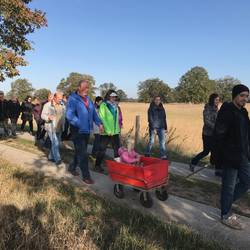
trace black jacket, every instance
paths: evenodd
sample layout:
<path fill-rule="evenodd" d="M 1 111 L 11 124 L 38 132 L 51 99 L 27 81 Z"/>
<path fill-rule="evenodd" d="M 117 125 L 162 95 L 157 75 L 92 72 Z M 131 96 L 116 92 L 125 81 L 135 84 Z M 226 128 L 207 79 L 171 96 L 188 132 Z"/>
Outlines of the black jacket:
<path fill-rule="evenodd" d="M 248 113 L 245 108 L 239 109 L 232 103 L 224 103 L 218 113 L 217 120 L 215 125 L 214 136 L 214 155 L 216 164 L 221 165 L 224 167 L 228 167 L 239 168 L 243 160 L 244 159 L 249 160 L 250 136 L 250 123 Z M 242 123 L 246 129 L 246 136 L 242 136 Z M 245 145 L 244 142 L 248 142 Z"/>
<path fill-rule="evenodd" d="M 152 129 L 163 129 L 167 130 L 167 128 L 166 115 L 165 110 L 161 102 L 159 106 L 158 106 L 153 103 L 155 102 L 152 102 L 148 110 L 148 118 L 149 128 Z"/>
<path fill-rule="evenodd" d="M 21 118 L 22 120 L 31 121 L 33 120 L 33 104 L 29 102 L 26 101 L 22 103 L 21 108 L 22 115 Z"/>
<path fill-rule="evenodd" d="M 8 118 L 8 101 L 4 99 L 3 101 L 0 101 L 0 121 L 3 121 Z"/>
<path fill-rule="evenodd" d="M 17 101 L 18 102 L 13 102 L 11 99 L 8 103 L 9 107 L 8 112 L 8 117 L 11 119 L 18 119 L 19 116 L 21 111 L 21 107 L 19 102 Z"/>

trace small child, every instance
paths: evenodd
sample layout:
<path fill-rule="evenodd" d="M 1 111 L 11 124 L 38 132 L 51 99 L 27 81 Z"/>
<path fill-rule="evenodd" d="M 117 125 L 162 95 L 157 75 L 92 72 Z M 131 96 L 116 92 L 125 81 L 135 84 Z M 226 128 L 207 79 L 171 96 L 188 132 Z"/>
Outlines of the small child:
<path fill-rule="evenodd" d="M 127 148 L 123 147 L 119 148 L 118 153 L 120 157 L 121 162 L 135 165 L 136 166 L 142 166 L 142 163 L 140 161 L 140 156 L 134 149 L 134 140 L 130 139 L 128 139 L 127 144 Z"/>

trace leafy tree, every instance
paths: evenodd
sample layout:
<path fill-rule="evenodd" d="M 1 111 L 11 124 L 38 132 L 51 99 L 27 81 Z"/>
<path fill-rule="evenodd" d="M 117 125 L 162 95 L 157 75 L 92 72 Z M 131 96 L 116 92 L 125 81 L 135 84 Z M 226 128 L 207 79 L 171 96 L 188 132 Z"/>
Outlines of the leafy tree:
<path fill-rule="evenodd" d="M 32 86 L 32 84 L 26 79 L 18 79 L 11 83 L 11 90 L 8 94 L 8 96 L 16 96 L 19 100 L 20 101 L 24 101 L 27 96 L 32 96 L 34 89 Z"/>
<path fill-rule="evenodd" d="M 171 93 L 171 89 L 168 85 L 158 78 L 151 78 L 153 79 L 148 79 L 142 82 L 139 82 L 138 89 L 138 100 L 141 102 L 151 102 L 154 97 L 158 95 L 161 96 L 162 101 L 164 102 L 168 102 L 170 101 L 169 98 Z"/>
<path fill-rule="evenodd" d="M 122 89 L 118 89 L 117 92 L 118 96 L 121 102 L 122 101 L 126 101 L 128 99 L 127 95 Z"/>
<path fill-rule="evenodd" d="M 109 90 L 111 89 L 117 91 L 117 87 L 112 83 L 104 83 L 100 85 L 98 89 L 99 89 L 100 93 L 100 96 L 104 97 L 108 91 Z"/>
<path fill-rule="evenodd" d="M 25 37 L 29 34 L 34 32 L 35 30 L 47 25 L 47 22 L 45 18 L 45 14 L 39 10 L 31 10 L 27 5 L 33 0 L 0 0 L 0 81 L 4 81 L 6 77 L 13 77 L 19 75 L 18 66 L 24 66 L 28 64 L 24 59 L 25 52 L 32 49 L 30 41 Z"/>
<path fill-rule="evenodd" d="M 39 99 L 40 100 L 46 100 L 48 96 L 49 93 L 51 93 L 51 91 L 45 88 L 41 88 L 43 89 L 39 89 L 35 91 L 34 96 L 35 97 Z"/>
<path fill-rule="evenodd" d="M 226 77 L 219 79 L 215 80 L 215 89 L 216 93 L 218 93 L 220 97 L 223 102 L 227 101 L 231 101 L 232 99 L 232 90 L 234 86 L 241 83 L 240 80 L 237 79 L 230 76 L 226 76 Z"/>
<path fill-rule="evenodd" d="M 89 81 L 90 85 L 89 95 L 92 99 L 93 98 L 95 91 L 95 79 L 91 75 L 76 73 L 77 72 L 72 72 L 66 79 L 62 79 L 59 84 L 58 83 L 57 89 L 60 89 L 65 95 L 69 95 L 74 91 L 76 90 L 78 85 L 79 81 L 85 79 Z"/>
<path fill-rule="evenodd" d="M 201 103 L 207 102 L 208 99 L 210 94 L 214 91 L 215 87 L 215 82 L 209 79 L 208 72 L 202 67 L 193 67 L 193 68 L 183 75 L 180 80 L 178 87 L 176 89 L 177 92 L 176 95 L 178 97 L 178 101 L 182 102 Z"/>

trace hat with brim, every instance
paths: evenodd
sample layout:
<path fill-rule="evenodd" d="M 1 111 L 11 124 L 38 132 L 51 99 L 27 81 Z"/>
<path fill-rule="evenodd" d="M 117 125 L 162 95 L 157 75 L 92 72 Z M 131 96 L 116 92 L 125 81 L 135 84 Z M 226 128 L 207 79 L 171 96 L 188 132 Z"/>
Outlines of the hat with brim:
<path fill-rule="evenodd" d="M 113 92 L 113 93 L 110 94 L 110 97 L 117 97 L 117 94 Z"/>

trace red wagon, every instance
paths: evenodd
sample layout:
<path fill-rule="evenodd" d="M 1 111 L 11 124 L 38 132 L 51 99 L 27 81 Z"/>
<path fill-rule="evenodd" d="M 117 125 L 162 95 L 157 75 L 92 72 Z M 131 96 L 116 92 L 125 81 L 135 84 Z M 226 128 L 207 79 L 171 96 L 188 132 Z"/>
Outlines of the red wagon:
<path fill-rule="evenodd" d="M 114 195 L 118 198 L 122 199 L 125 196 L 124 191 L 124 185 L 134 188 L 136 191 L 140 191 L 140 201 L 143 206 L 148 208 L 153 206 L 153 201 L 149 193 L 150 190 L 155 190 L 156 196 L 159 200 L 163 201 L 167 200 L 168 196 L 167 190 L 168 178 L 168 172 L 169 162 L 166 160 L 161 160 L 156 158 L 146 157 L 141 157 L 142 167 L 118 162 L 111 160 L 107 160 L 106 163 L 108 170 L 109 175 L 114 183 L 115 181 L 114 190 Z"/>

